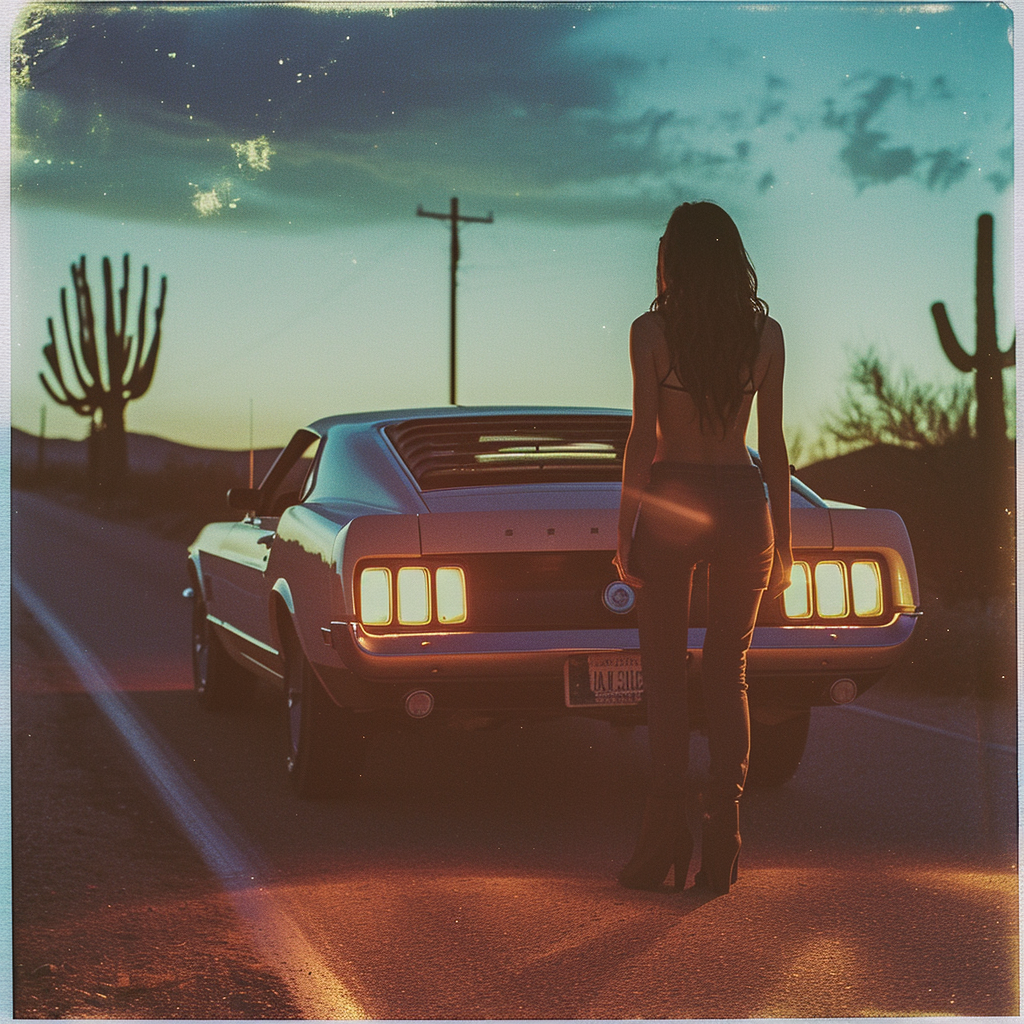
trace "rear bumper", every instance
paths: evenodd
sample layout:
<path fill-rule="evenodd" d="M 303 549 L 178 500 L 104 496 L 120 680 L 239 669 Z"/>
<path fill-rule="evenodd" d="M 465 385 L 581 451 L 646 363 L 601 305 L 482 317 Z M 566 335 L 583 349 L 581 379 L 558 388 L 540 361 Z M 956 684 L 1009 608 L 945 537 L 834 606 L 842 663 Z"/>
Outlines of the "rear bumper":
<path fill-rule="evenodd" d="M 636 629 L 582 631 L 532 631 L 528 633 L 470 633 L 382 635 L 369 634 L 356 623 L 333 622 L 326 638 L 344 665 L 344 672 L 317 664 L 325 685 L 339 703 L 365 709 L 400 706 L 405 694 L 416 688 L 425 688 L 453 706 L 524 708 L 536 702 L 531 692 L 548 708 L 562 703 L 565 663 L 570 656 L 638 650 Z M 837 678 L 851 678 L 862 692 L 895 663 L 912 634 L 917 617 L 901 613 L 886 625 L 833 627 L 805 626 L 757 627 L 747 659 L 747 678 L 751 703 L 801 707 L 830 703 L 828 689 Z M 704 629 L 691 629 L 689 637 L 693 668 L 698 678 Z"/>
<path fill-rule="evenodd" d="M 357 624 L 334 622 L 330 628 L 330 643 L 350 671 L 367 679 L 421 679 L 439 676 L 455 678 L 486 676 L 514 678 L 527 674 L 560 674 L 569 655 L 639 650 L 638 634 L 636 629 L 577 631 L 535 631 L 516 633 L 451 633 L 383 635 L 370 634 Z M 879 626 L 792 626 L 756 628 L 748 657 L 748 673 L 778 673 L 840 667 L 856 670 L 884 670 L 894 662 L 912 634 L 917 617 L 900 613 L 890 623 Z M 695 664 L 699 665 L 704 629 L 690 629 L 688 641 Z"/>

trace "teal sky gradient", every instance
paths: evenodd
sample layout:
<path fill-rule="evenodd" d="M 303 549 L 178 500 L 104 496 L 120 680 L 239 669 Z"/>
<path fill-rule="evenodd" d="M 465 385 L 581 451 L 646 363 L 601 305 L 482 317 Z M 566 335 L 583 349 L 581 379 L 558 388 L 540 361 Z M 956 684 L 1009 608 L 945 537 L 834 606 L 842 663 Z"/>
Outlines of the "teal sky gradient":
<path fill-rule="evenodd" d="M 464 404 L 629 405 L 628 327 L 651 302 L 657 240 L 675 204 L 710 198 L 733 213 L 788 344 L 787 429 L 810 440 L 841 396 L 849 357 L 874 346 L 893 367 L 940 385 L 959 378 L 941 352 L 929 310 L 941 298 L 966 349 L 974 351 L 974 227 L 981 211 L 996 217 L 997 307 L 1002 348 L 1012 337 L 1013 54 L 1011 12 L 996 4 L 906 5 L 600 4 L 410 9 L 227 4 L 90 8 L 28 6 L 15 29 L 12 159 L 12 420 L 34 432 L 45 401 L 49 435 L 84 436 L 86 423 L 47 401 L 39 381 L 47 317 L 57 317 L 71 261 L 85 253 L 97 303 L 102 256 L 132 255 L 134 306 L 142 263 L 169 282 L 163 346 L 152 390 L 128 408 L 128 428 L 210 447 L 247 447 L 251 400 L 257 446 L 283 443 L 296 427 L 324 414 L 447 402 L 448 230 L 416 215 L 416 206 L 444 212 L 453 194 L 468 215 L 494 214 L 494 224 L 463 226 L 459 276 L 459 401 Z"/>

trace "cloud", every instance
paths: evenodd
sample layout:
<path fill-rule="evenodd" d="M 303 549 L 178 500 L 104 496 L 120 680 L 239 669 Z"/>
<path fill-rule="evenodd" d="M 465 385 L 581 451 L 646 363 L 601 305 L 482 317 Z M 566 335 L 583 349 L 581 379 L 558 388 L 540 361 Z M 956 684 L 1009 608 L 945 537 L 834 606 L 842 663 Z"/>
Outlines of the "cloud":
<path fill-rule="evenodd" d="M 777 119 L 785 112 L 787 104 L 783 94 L 788 91 L 788 83 L 778 76 L 768 75 L 765 82 L 765 95 L 761 101 L 756 120 L 757 126 L 764 126 Z"/>
<path fill-rule="evenodd" d="M 946 148 L 934 153 L 925 155 L 921 162 L 927 165 L 927 183 L 929 188 L 939 187 L 948 188 L 964 178 L 969 170 L 971 165 L 969 161 L 950 149 Z"/>
<path fill-rule="evenodd" d="M 402 125 L 424 109 L 444 109 L 454 116 L 471 112 L 480 101 L 499 96 L 526 107 L 604 108 L 614 101 L 617 81 L 643 65 L 619 55 L 605 59 L 573 59 L 561 45 L 576 21 L 602 17 L 555 4 L 528 9 L 493 7 L 448 7 L 398 10 L 392 19 L 375 10 L 293 8 L 284 5 L 236 4 L 200 8 L 89 8 L 88 13 L 58 8 L 26 33 L 24 48 L 31 51 L 35 38 L 60 35 L 68 40 L 58 58 L 46 67 L 27 61 L 32 87 L 65 96 L 84 93 L 105 104 L 128 92 L 140 103 L 149 103 L 181 119 L 213 125 L 236 136 L 270 132 L 293 140 L 323 131 L 357 130 L 375 122 Z"/>
<path fill-rule="evenodd" d="M 568 42 L 576 24 L 599 22 L 604 15 L 561 5 L 406 9 L 389 18 L 379 11 L 252 4 L 202 7 L 89 8 L 87 12 L 63 5 L 23 19 L 19 35 L 21 60 L 13 117 L 17 158 L 12 169 L 14 194 L 23 202 L 54 202 L 110 212 L 115 202 L 127 216 L 172 220 L 217 210 L 243 221 L 254 215 L 285 221 L 347 218 L 357 207 L 373 218 L 405 204 L 412 187 L 441 180 L 446 195 L 455 180 L 489 176 L 512 193 L 575 175 L 591 180 L 644 168 L 665 115 L 622 119 L 610 114 L 625 83 L 646 65 L 623 54 L 574 53 Z M 235 182 L 234 205 L 225 202 L 223 179 L 237 171 L 266 180 Z"/>
<path fill-rule="evenodd" d="M 821 108 L 820 94 L 766 69 L 761 56 L 705 35 L 703 5 L 665 5 L 675 19 L 670 49 L 647 46 L 652 14 L 642 5 L 483 5 L 398 9 L 392 19 L 377 9 L 259 4 L 99 6 L 35 5 L 16 31 L 12 187 L 17 202 L 66 206 L 104 215 L 160 220 L 312 227 L 403 217 L 419 203 L 443 202 L 453 193 L 497 213 L 546 218 L 662 217 L 665 203 L 719 186 L 756 195 L 787 179 L 775 165 L 799 136 L 823 129 L 840 137 L 839 167 L 858 189 L 910 179 L 930 188 L 952 188 L 964 179 L 978 147 L 948 131 L 954 86 L 937 74 L 920 93 L 896 75 L 863 75 Z M 912 103 L 943 114 L 944 136 L 923 134 L 907 111 Z M 993 158 L 985 169 L 994 187 L 1006 179 L 1009 164 Z"/>
<path fill-rule="evenodd" d="M 968 135 L 959 143 L 934 145 L 936 133 L 948 133 L 954 125 L 959 128 L 961 119 L 950 116 L 956 98 L 944 76 L 935 76 L 923 90 L 917 91 L 913 81 L 902 76 L 863 74 L 853 81 L 870 83 L 854 97 L 853 105 L 843 111 L 835 99 L 827 98 L 821 122 L 825 128 L 839 133 L 846 141 L 838 156 L 846 172 L 859 190 L 904 179 L 919 181 L 929 189 L 948 189 L 965 179 L 974 164 L 966 154 L 982 149 L 981 139 L 991 139 L 992 133 L 988 129 L 976 139 Z M 987 176 L 998 192 L 1007 186 L 997 170 Z M 876 125 L 880 120 L 892 127 L 887 132 Z M 898 143 L 893 140 L 897 130 L 903 137 Z"/>
<path fill-rule="evenodd" d="M 912 174 L 917 164 L 913 149 L 907 146 L 886 147 L 889 133 L 868 127 L 897 93 L 908 94 L 911 90 L 910 83 L 893 76 L 878 77 L 871 87 L 859 94 L 854 109 L 842 113 L 837 111 L 835 101 L 827 99 L 823 125 L 836 130 L 847 139 L 840 156 L 851 178 L 861 190 L 869 185 L 885 184 Z"/>

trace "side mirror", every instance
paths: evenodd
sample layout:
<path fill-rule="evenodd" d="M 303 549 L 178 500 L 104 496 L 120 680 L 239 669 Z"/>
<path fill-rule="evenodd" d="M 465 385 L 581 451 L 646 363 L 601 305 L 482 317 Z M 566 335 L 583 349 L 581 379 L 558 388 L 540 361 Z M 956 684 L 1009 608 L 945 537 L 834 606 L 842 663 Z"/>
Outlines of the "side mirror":
<path fill-rule="evenodd" d="M 230 508 L 240 511 L 247 512 L 256 511 L 259 506 L 261 494 L 259 488 L 249 488 L 235 487 L 228 490 L 227 495 L 227 501 Z"/>

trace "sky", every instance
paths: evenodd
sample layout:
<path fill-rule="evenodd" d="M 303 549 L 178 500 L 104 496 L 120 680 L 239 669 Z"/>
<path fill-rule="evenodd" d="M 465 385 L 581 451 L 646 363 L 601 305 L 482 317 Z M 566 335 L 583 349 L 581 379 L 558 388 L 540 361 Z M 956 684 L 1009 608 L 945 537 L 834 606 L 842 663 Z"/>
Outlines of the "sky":
<path fill-rule="evenodd" d="M 136 318 L 144 264 L 151 274 L 149 323 L 158 279 L 169 282 L 160 353 L 152 388 L 128 407 L 127 428 L 209 448 L 282 445 L 300 425 L 333 413 L 448 404 L 450 228 L 416 210 L 446 213 L 454 195 L 462 213 L 494 222 L 461 224 L 458 275 L 458 403 L 630 406 L 629 325 L 653 300 L 657 242 L 676 204 L 710 198 L 732 213 L 757 271 L 761 293 L 786 332 L 786 433 L 805 451 L 840 402 L 852 358 L 873 348 L 895 370 L 942 388 L 963 379 L 942 354 L 929 307 L 942 299 L 963 347 L 973 354 L 975 237 L 979 213 L 995 215 L 998 334 L 1005 349 L 1013 334 L 1013 63 L 1011 10 L 1000 4 L 690 3 L 359 5 L 221 3 L 211 4 L 28 4 L 13 19 L 11 174 L 11 417 L 14 425 L 37 433 L 45 406 L 47 436 L 84 437 L 88 422 L 48 400 L 39 379 L 50 316 L 63 348 L 59 292 L 72 289 L 70 264 L 85 255 L 95 308 L 103 316 L 101 260 L 130 254 L 129 311 Z"/>

